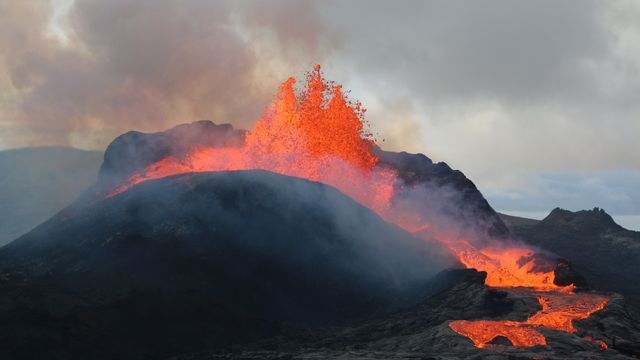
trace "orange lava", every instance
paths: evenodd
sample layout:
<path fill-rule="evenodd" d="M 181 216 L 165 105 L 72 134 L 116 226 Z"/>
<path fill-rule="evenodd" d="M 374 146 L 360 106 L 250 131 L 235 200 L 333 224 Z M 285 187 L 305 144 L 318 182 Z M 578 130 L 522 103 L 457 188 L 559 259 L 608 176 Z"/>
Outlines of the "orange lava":
<path fill-rule="evenodd" d="M 571 294 L 552 292 L 538 295 L 538 301 L 542 305 L 542 309 L 527 320 L 526 323 L 541 327 L 569 332 L 577 332 L 573 325 L 573 320 L 583 320 L 588 318 L 591 314 L 604 308 L 608 302 L 608 298 L 604 296 L 584 293 L 580 294 Z"/>
<path fill-rule="evenodd" d="M 516 346 L 545 345 L 547 340 L 536 328 L 541 327 L 574 332 L 572 321 L 585 318 L 606 305 L 607 299 L 601 296 L 572 293 L 573 287 L 559 287 L 554 284 L 554 273 L 552 269 L 542 271 L 535 266 L 533 250 L 522 247 L 488 248 L 477 249 L 470 241 L 443 234 L 438 226 L 422 219 L 420 214 L 410 213 L 393 207 L 392 200 L 396 191 L 403 186 L 395 171 L 379 166 L 378 159 L 373 153 L 374 141 L 364 125 L 364 110 L 359 102 L 349 101 L 339 86 L 322 78 L 320 67 L 316 66 L 306 79 L 306 88 L 297 93 L 294 88 L 295 78 L 290 78 L 282 84 L 272 105 L 258 121 L 252 131 L 248 133 L 242 146 L 221 148 L 198 148 L 182 158 L 167 157 L 130 176 L 126 183 L 110 192 L 106 197 L 111 197 L 145 181 L 183 173 L 213 171 L 261 169 L 320 182 L 333 186 L 379 214 L 383 218 L 419 236 L 426 232 L 442 243 L 467 267 L 487 272 L 486 285 L 507 288 L 525 287 L 541 294 L 537 297 L 544 308 L 525 322 L 480 320 L 476 321 L 455 321 L 449 324 L 451 329 L 471 339 L 477 347 L 482 347 L 497 336 L 505 336 Z"/>
<path fill-rule="evenodd" d="M 591 294 L 578 294 L 560 291 L 530 292 L 524 292 L 528 294 L 538 294 L 537 299 L 543 308 L 524 322 L 519 322 L 507 320 L 501 321 L 478 320 L 472 321 L 459 320 L 450 323 L 449 327 L 456 332 L 469 338 L 478 347 L 484 347 L 497 336 L 503 336 L 510 340 L 514 346 L 524 346 L 547 345 L 544 337 L 536 328 L 554 329 L 572 333 L 577 331 L 573 325 L 573 321 L 586 319 L 593 313 L 604 308 L 608 302 L 608 298 L 604 296 Z M 602 343 L 606 346 L 601 340 L 596 340 L 598 344 Z"/>
<path fill-rule="evenodd" d="M 498 336 L 502 336 L 508 339 L 515 346 L 519 346 L 528 347 L 538 345 L 546 345 L 546 338 L 537 330 L 531 326 L 523 326 L 522 323 L 514 321 L 502 321 L 480 320 L 472 321 L 460 320 L 451 322 L 448 326 L 454 331 L 471 339 L 475 345 L 480 348 L 486 347 L 488 343 Z"/>
<path fill-rule="evenodd" d="M 534 251 L 530 249 L 521 247 L 493 248 L 476 249 L 473 245 L 466 241 L 457 241 L 448 243 L 448 247 L 467 268 L 473 268 L 478 270 L 487 272 L 486 285 L 496 287 L 529 287 L 538 290 L 572 291 L 572 287 L 559 287 L 553 283 L 555 278 L 553 270 L 545 271 L 537 271 L 534 268 L 533 259 Z"/>
<path fill-rule="evenodd" d="M 577 332 L 572 321 L 586 319 L 595 312 L 603 309 L 608 304 L 608 297 L 600 295 L 573 292 L 574 286 L 559 287 L 553 283 L 555 276 L 553 271 L 543 272 L 535 272 L 532 255 L 534 251 L 524 248 L 514 248 L 476 249 L 466 241 L 449 243 L 449 247 L 462 263 L 467 267 L 487 272 L 486 285 L 494 287 L 509 288 L 523 288 L 518 292 L 537 297 L 542 309 L 523 322 L 519 322 L 507 320 L 499 321 L 478 320 L 474 321 L 453 321 L 448 325 L 452 330 L 467 337 L 478 347 L 484 347 L 497 336 L 504 336 L 515 346 L 526 346 L 545 345 L 544 336 L 535 328 L 544 328 L 558 330 L 572 333 Z"/>

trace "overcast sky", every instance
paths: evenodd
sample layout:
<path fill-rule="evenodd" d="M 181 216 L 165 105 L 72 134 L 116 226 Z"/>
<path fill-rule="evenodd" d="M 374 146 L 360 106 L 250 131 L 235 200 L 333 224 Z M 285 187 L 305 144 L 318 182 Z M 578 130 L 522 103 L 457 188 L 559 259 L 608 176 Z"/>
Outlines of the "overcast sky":
<path fill-rule="evenodd" d="M 83 148 L 103 149 L 113 137 L 127 130 L 155 131 L 201 118 L 250 128 L 272 96 L 278 83 L 292 75 L 301 75 L 319 62 L 327 76 L 352 90 L 351 96 L 364 102 L 373 129 L 386 149 L 420 152 L 461 170 L 474 181 L 497 210 L 541 217 L 556 205 L 573 210 L 601 206 L 626 227 L 640 229 L 640 1 L 480 1 L 326 1 L 92 0 L 22 1 L 0 0 L 0 149 L 36 145 L 62 144 Z"/>

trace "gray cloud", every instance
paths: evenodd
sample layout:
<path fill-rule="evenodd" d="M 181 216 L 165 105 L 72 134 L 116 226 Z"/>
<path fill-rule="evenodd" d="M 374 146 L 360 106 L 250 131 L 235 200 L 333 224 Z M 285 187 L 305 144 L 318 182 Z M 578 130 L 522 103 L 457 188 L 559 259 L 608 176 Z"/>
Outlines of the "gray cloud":
<path fill-rule="evenodd" d="M 632 2 L 562 1 L 488 1 L 420 1 L 396 3 L 378 1 L 338 3 L 324 14 L 334 27 L 349 38 L 347 46 L 336 51 L 336 62 L 345 70 L 337 72 L 367 104 L 374 104 L 367 115 L 384 134 L 394 134 L 395 129 L 409 128 L 414 135 L 408 143 L 405 135 L 387 138 L 388 147 L 421 151 L 461 169 L 498 203 L 514 191 L 522 192 L 542 190 L 535 179 L 546 173 L 573 173 L 573 178 L 566 180 L 577 188 L 595 172 L 640 168 L 640 101 L 640 6 Z M 578 206 L 569 199 L 573 194 L 560 195 L 556 193 L 544 193 L 536 200 L 530 197 L 521 197 L 518 209 L 534 211 L 543 197 L 545 206 Z M 591 207 L 613 204 L 586 190 L 580 194 Z M 640 214 L 640 206 L 634 202 L 624 215 Z M 405 104 L 404 110 L 394 109 L 388 104 Z M 627 186 L 623 191 L 630 197 L 634 190 Z"/>
<path fill-rule="evenodd" d="M 367 78 L 363 93 L 389 101 L 393 97 L 409 98 L 418 110 L 424 130 L 446 134 L 448 139 L 461 136 L 451 133 L 452 124 L 469 122 L 469 114 L 477 114 L 492 107 L 496 121 L 499 115 L 514 128 L 511 137 L 525 137 L 531 134 L 538 142 L 545 141 L 538 132 L 553 134 L 556 130 L 565 131 L 566 143 L 592 143 L 592 138 L 572 139 L 576 129 L 593 130 L 606 137 L 613 137 L 628 132 L 620 129 L 631 126 L 637 136 L 639 128 L 632 123 L 639 115 L 638 97 L 640 54 L 628 38 L 640 35 L 640 26 L 632 24 L 632 19 L 639 20 L 640 16 L 629 16 L 630 4 L 583 1 L 512 1 L 495 0 L 474 2 L 460 1 L 422 1 L 398 3 L 378 2 L 359 2 L 339 3 L 329 11 L 328 20 L 349 38 L 348 46 L 338 50 L 339 63 L 349 69 L 343 76 L 350 78 L 349 72 L 358 71 L 353 77 Z M 496 140 L 492 134 L 484 138 L 471 138 L 468 145 L 475 146 L 495 145 Z M 432 137 L 425 133 L 422 148 L 433 147 Z M 436 154 L 446 157 L 449 149 L 436 149 Z M 383 124 L 386 114 L 372 114 Z M 538 149 L 528 147 L 529 156 L 535 156 Z"/>
<path fill-rule="evenodd" d="M 22 145 L 34 143 L 68 143 L 89 147 L 102 147 L 117 134 L 130 129 L 159 130 L 174 124 L 201 118 L 212 118 L 219 122 L 231 122 L 248 127 L 258 118 L 281 79 L 270 67 L 313 56 L 324 32 L 313 30 L 321 25 L 314 20 L 313 4 L 300 4 L 293 0 L 251 5 L 247 2 L 190 0 L 178 2 L 165 0 L 115 1 L 76 0 L 66 17 L 66 41 L 60 41 L 46 32 L 53 9 L 40 3 L 27 5 L 4 2 L 0 5 L 3 27 L 1 65 L 3 70 L 2 109 L 3 126 L 0 133 L 3 145 Z M 281 49 L 280 58 L 271 61 L 260 53 L 260 46 Z M 289 9 L 299 10 L 289 21 L 286 16 Z"/>
<path fill-rule="evenodd" d="M 604 61 L 609 54 L 613 38 L 601 20 L 603 9 L 602 3 L 591 1 L 509 1 L 505 0 L 485 1 L 416 1 L 399 4 L 392 2 L 349 2 L 346 9 L 341 4 L 334 7 L 335 14 L 331 17 L 345 34 L 355 35 L 350 37 L 349 57 L 359 60 L 358 65 L 375 72 L 390 73 L 418 93 L 432 100 L 470 98 L 477 97 L 529 101 L 536 98 L 550 98 L 563 94 L 571 97 L 585 90 L 585 85 L 593 85 L 590 63 Z"/>

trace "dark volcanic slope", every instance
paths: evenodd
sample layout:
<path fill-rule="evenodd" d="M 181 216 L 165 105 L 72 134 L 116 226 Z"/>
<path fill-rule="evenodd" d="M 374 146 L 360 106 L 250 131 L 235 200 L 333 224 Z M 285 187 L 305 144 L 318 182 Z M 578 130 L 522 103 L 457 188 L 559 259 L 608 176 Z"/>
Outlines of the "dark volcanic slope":
<path fill-rule="evenodd" d="M 332 323 L 393 308 L 400 299 L 413 300 L 420 285 L 449 260 L 436 248 L 403 232 L 336 190 L 321 184 L 260 171 L 186 174 L 143 183 L 115 197 L 90 205 L 76 204 L 0 250 L 1 279 L 0 286 L 0 358 L 43 359 L 92 358 L 142 359 L 213 348 L 277 333 L 283 321 L 304 325 Z"/>
<path fill-rule="evenodd" d="M 640 232 L 630 231 L 619 226 L 604 210 L 597 209 L 573 212 L 556 208 L 544 219 L 531 226 L 519 226 L 512 229 L 515 233 L 529 243 L 551 251 L 571 261 L 575 270 L 586 278 L 588 284 L 597 289 L 620 292 L 630 299 L 635 305 L 640 306 L 640 287 L 637 282 L 640 277 Z"/>
<path fill-rule="evenodd" d="M 482 349 L 476 348 L 470 340 L 454 332 L 448 325 L 451 319 L 462 319 L 525 320 L 540 307 L 534 296 L 519 295 L 484 286 L 485 274 L 471 269 L 441 272 L 431 283 L 437 293 L 412 307 L 388 316 L 366 321 L 347 327 L 318 329 L 306 331 L 289 331 L 284 335 L 255 343 L 237 346 L 226 352 L 187 355 L 176 357 L 171 360 L 252 359 L 256 360 L 295 359 L 333 359 L 356 360 L 385 359 L 436 359 L 443 360 L 466 359 L 521 360 L 540 359 L 633 359 L 640 354 L 640 329 L 637 315 L 628 308 L 623 298 L 615 294 L 607 307 L 587 320 L 575 322 L 576 334 L 542 329 L 549 346 L 521 347 L 509 346 L 508 340 Z M 597 344 L 584 339 L 585 335 L 606 341 L 610 346 L 609 350 L 600 350 Z"/>
<path fill-rule="evenodd" d="M 28 231 L 74 201 L 79 194 L 94 184 L 102 158 L 102 153 L 95 151 L 84 151 L 70 148 L 56 147 L 41 147 L 0 151 L 0 245 L 3 245 Z"/>

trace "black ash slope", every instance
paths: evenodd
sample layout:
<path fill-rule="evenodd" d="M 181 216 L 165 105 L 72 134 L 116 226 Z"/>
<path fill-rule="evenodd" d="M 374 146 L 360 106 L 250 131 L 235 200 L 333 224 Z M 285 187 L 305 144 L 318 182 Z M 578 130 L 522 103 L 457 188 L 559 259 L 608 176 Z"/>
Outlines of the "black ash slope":
<path fill-rule="evenodd" d="M 393 309 L 400 300 L 415 301 L 425 281 L 452 261 L 442 249 L 419 240 L 388 223 L 336 190 L 321 184 L 261 171 L 187 174 L 146 182 L 112 198 L 92 204 L 76 203 L 0 251 L 0 337 L 3 343 L 0 352 L 1 359 L 150 359 L 185 352 L 213 349 L 278 333 L 284 323 L 307 326 L 336 323 Z"/>

